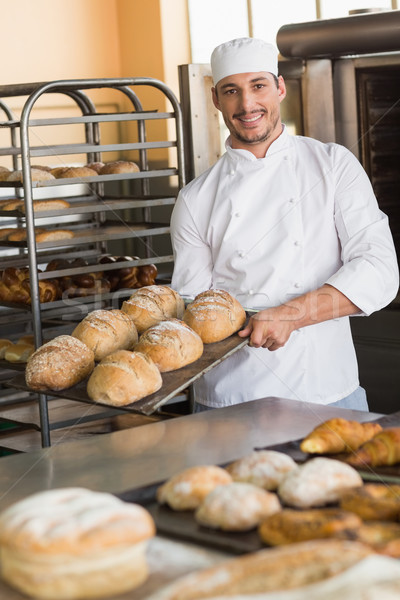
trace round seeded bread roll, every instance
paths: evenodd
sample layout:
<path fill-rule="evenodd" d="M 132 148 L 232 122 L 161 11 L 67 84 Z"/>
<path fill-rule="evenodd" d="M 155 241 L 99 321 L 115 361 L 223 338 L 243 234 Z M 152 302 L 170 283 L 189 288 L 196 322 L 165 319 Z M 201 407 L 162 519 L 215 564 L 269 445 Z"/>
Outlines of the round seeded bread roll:
<path fill-rule="evenodd" d="M 211 343 L 223 340 L 237 331 L 244 325 L 246 317 L 245 311 L 238 301 L 226 291 L 213 289 L 203 292 L 195 297 L 194 301 L 187 306 L 182 319 L 195 331 L 199 334 L 204 343 Z"/>
<path fill-rule="evenodd" d="M 202 525 L 227 531 L 247 531 L 256 527 L 263 519 L 281 510 L 280 502 L 276 494 L 262 489 L 252 484 L 240 482 L 233 482 L 226 485 L 217 487 L 208 494 L 195 512 L 195 520 Z"/>
<path fill-rule="evenodd" d="M 218 486 L 223 486 L 232 482 L 232 479 L 225 469 L 212 465 L 201 465 L 188 468 L 171 477 L 168 481 L 158 488 L 156 495 L 158 502 L 162 504 L 167 504 L 173 509 L 178 511 L 185 510 L 192 510 L 196 509 L 211 491 Z"/>
<path fill-rule="evenodd" d="M 200 337 L 188 325 L 177 319 L 171 319 L 162 322 L 146 330 L 141 336 L 135 350 L 143 353 L 150 357 L 158 367 L 161 373 L 178 369 L 195 361 L 203 354 L 203 343 Z"/>
<path fill-rule="evenodd" d="M 125 350 L 119 350 L 108 355 L 96 366 L 88 381 L 87 390 L 88 395 L 93 401 L 114 406 L 125 406 L 141 399 L 155 392 L 161 388 L 162 382 L 160 372 L 152 360 L 142 353 Z"/>
<path fill-rule="evenodd" d="M 51 172 L 57 179 L 64 178 L 82 178 L 96 176 L 99 174 L 95 170 L 88 167 L 82 166 L 84 167 L 60 167 L 57 172 L 54 168 Z"/>
<path fill-rule="evenodd" d="M 8 507 L 0 514 L 0 542 L 2 562 L 1 566 L 2 576 L 5 581 L 23 593 L 35 598 L 54 600 L 70 600 L 86 598 L 112 597 L 137 587 L 147 579 L 148 569 L 145 552 L 148 540 L 155 535 L 155 526 L 152 518 L 146 509 L 136 504 L 123 502 L 111 494 L 95 492 L 79 488 L 63 488 L 36 493 Z"/>
<path fill-rule="evenodd" d="M 254 451 L 250 454 L 228 465 L 226 468 L 231 475 L 234 481 L 239 481 L 251 483 L 267 490 L 272 491 L 276 490 L 280 484 L 289 472 L 297 468 L 297 465 L 291 457 L 281 452 L 264 450 Z"/>
<path fill-rule="evenodd" d="M 117 350 L 123 349 L 127 350 L 132 349 L 138 340 L 138 334 L 134 323 L 129 316 L 120 310 L 104 310 L 100 309 L 91 312 L 76 326 L 71 335 L 86 344 L 94 353 L 95 360 L 99 361 L 109 354 Z"/>
<path fill-rule="evenodd" d="M 320 539 L 332 537 L 336 537 L 343 532 L 354 532 L 361 526 L 362 520 L 353 513 L 335 508 L 323 508 L 319 509 L 301 510 L 285 509 L 280 512 L 270 516 L 263 521 L 259 527 L 259 534 L 263 542 L 272 546 L 294 543 L 315 539 Z"/>
<path fill-rule="evenodd" d="M 139 172 L 140 170 L 139 166 L 135 162 L 129 161 L 114 161 L 105 164 L 100 170 L 99 173 L 101 175 L 126 173 Z"/>
<path fill-rule="evenodd" d="M 82 381 L 94 369 L 94 353 L 83 342 L 69 335 L 61 335 L 39 347 L 30 357 L 28 361 L 25 373 L 27 386 L 38 391 L 54 391 L 66 389 Z"/>
<path fill-rule="evenodd" d="M 184 311 L 184 301 L 177 292 L 168 286 L 156 285 L 152 285 L 137 289 L 122 305 L 122 310 L 130 316 L 134 321 L 139 333 L 143 332 L 150 327 L 168 319 L 175 318 L 181 319 Z"/>
<path fill-rule="evenodd" d="M 278 488 L 278 493 L 282 501 L 288 506 L 300 508 L 308 508 L 322 506 L 333 502 L 337 502 L 345 489 L 354 488 L 362 485 L 362 480 L 360 475 L 355 469 L 344 463 L 330 458 L 318 457 L 310 460 L 288 474 Z"/>

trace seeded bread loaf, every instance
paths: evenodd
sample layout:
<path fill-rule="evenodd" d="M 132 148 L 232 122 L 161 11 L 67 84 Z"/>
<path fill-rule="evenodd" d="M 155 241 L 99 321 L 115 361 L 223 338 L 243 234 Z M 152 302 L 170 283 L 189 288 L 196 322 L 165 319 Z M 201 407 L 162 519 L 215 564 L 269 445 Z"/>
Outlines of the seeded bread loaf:
<path fill-rule="evenodd" d="M 137 289 L 129 299 L 123 302 L 122 309 L 125 312 L 133 319 L 139 333 L 143 332 L 150 327 L 168 319 L 175 318 L 181 319 L 184 312 L 184 301 L 177 292 L 168 286 L 156 285 L 152 285 Z"/>

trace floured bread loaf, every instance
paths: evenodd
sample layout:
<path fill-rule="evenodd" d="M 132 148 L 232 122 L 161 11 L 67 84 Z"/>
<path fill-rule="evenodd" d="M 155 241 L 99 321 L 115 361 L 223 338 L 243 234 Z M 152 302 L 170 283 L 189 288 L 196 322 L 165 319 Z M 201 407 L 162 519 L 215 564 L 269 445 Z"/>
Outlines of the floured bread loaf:
<path fill-rule="evenodd" d="M 168 319 L 175 318 L 181 319 L 184 311 L 184 301 L 177 292 L 168 286 L 156 285 L 152 285 L 138 289 L 131 295 L 129 299 L 123 302 L 122 306 L 122 310 L 128 314 L 134 321 L 139 333 L 141 333 L 150 327 Z"/>
<path fill-rule="evenodd" d="M 267 517 L 281 510 L 279 499 L 275 493 L 269 492 L 252 484 L 240 482 L 233 482 L 226 485 L 218 486 L 208 494 L 195 512 L 195 518 L 197 522 L 208 527 L 228 531 L 246 531 L 254 528 Z"/>
<path fill-rule="evenodd" d="M 82 381 L 94 369 L 94 353 L 83 342 L 69 335 L 61 335 L 39 347 L 30 357 L 27 364 L 25 375 L 27 386 L 37 391 L 56 391 L 66 389 Z"/>
<path fill-rule="evenodd" d="M 361 477 L 355 469 L 340 461 L 328 458 L 319 457 L 310 460 L 288 474 L 278 488 L 278 492 L 281 499 L 288 506 L 300 508 L 306 508 L 322 506 L 339 500 L 341 494 L 344 490 L 362 485 L 362 481 Z"/>
<path fill-rule="evenodd" d="M 36 598 L 55 600 L 68 600 L 114 596 L 134 588 L 144 582 L 148 575 L 148 569 L 145 553 L 147 542 L 155 533 L 154 522 L 147 510 L 136 504 L 125 503 L 110 494 L 94 492 L 79 488 L 65 488 L 37 493 L 7 508 L 0 516 L 1 573 L 4 580 L 23 593 Z"/>
<path fill-rule="evenodd" d="M 323 508 L 319 509 L 302 510 L 286 509 L 267 518 L 259 525 L 259 533 L 262 540 L 266 543 L 273 546 L 293 543 L 315 539 L 322 539 L 332 537 L 336 537 L 343 532 L 347 533 L 356 531 L 362 524 L 362 520 L 358 516 L 351 512 L 342 510 L 335 508 Z"/>
<path fill-rule="evenodd" d="M 291 457 L 281 452 L 270 450 L 262 450 L 258 451 L 254 451 L 250 454 L 228 465 L 226 468 L 231 475 L 234 481 L 239 481 L 251 483 L 270 491 L 276 490 L 287 474 L 292 470 L 297 469 L 297 465 Z"/>
<path fill-rule="evenodd" d="M 139 166 L 135 162 L 129 161 L 124 161 L 115 161 L 107 163 L 100 169 L 99 173 L 100 175 L 113 174 L 128 173 L 139 172 L 140 170 Z"/>
<path fill-rule="evenodd" d="M 201 293 L 196 296 L 193 302 L 188 305 L 183 316 L 183 320 L 195 331 L 199 334 L 204 343 L 211 343 L 223 340 L 237 331 L 244 325 L 246 317 L 245 311 L 238 301 L 226 291 L 212 289 Z"/>
<path fill-rule="evenodd" d="M 93 401 L 114 406 L 125 406 L 143 398 L 161 389 L 162 381 L 161 375 L 157 367 L 150 358 L 139 352 L 133 352 L 126 350 L 119 350 L 106 356 L 95 368 L 88 381 L 87 390 L 88 395 Z"/>
<path fill-rule="evenodd" d="M 264 594 L 268 592 L 298 588 L 331 577 L 348 569 L 373 552 L 369 547 L 361 543 L 334 539 L 336 540 L 315 540 L 251 553 L 223 562 L 216 566 L 198 571 L 184 577 L 165 588 L 158 596 L 158 600 L 200 600 L 211 598 L 252 594 Z"/>
<path fill-rule="evenodd" d="M 122 349 L 127 350 L 132 349 L 138 340 L 138 334 L 134 323 L 130 317 L 120 310 L 104 310 L 100 309 L 91 312 L 76 326 L 71 335 L 86 344 L 94 353 L 95 360 L 99 361 L 112 352 Z"/>
<path fill-rule="evenodd" d="M 232 479 L 225 469 L 212 465 L 201 465 L 188 468 L 173 476 L 168 481 L 158 488 L 156 496 L 159 503 L 165 503 L 175 510 L 192 510 L 196 509 L 211 491 L 218 486 L 225 485 L 231 483 Z"/>
<path fill-rule="evenodd" d="M 146 330 L 141 336 L 135 350 L 143 353 L 150 357 L 158 367 L 161 373 L 178 369 L 195 361 L 203 354 L 203 343 L 199 335 L 183 322 L 177 319 L 171 319 L 162 322 Z"/>

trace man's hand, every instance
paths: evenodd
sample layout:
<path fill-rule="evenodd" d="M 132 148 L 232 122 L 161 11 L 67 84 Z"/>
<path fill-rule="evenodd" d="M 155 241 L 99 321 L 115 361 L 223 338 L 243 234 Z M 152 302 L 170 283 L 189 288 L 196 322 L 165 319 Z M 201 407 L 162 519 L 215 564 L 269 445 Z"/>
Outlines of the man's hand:
<path fill-rule="evenodd" d="M 258 348 L 266 348 L 272 351 L 284 346 L 288 340 L 293 330 L 296 329 L 296 323 L 297 311 L 288 309 L 286 305 L 263 310 L 251 317 L 246 327 L 242 330 L 238 332 L 241 337 L 250 337 L 249 345 Z"/>

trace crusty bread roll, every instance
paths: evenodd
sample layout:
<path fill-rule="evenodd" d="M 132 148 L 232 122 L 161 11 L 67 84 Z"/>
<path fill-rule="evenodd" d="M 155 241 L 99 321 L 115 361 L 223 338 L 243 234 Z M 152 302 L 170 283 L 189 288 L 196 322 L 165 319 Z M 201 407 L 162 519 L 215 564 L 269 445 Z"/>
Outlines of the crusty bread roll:
<path fill-rule="evenodd" d="M 350 421 L 343 418 L 334 418 L 324 422 L 319 425 L 303 439 L 300 445 L 300 449 L 305 453 L 328 454 L 347 452 L 351 452 L 359 448 L 365 442 L 370 439 L 383 428 L 377 423 L 361 423 L 354 421 Z"/>
<path fill-rule="evenodd" d="M 266 549 L 240 556 L 185 576 L 166 587 L 159 596 L 159 600 L 203 600 L 207 598 L 215 598 L 253 594 L 260 594 L 259 598 L 268 592 L 287 590 L 297 588 L 329 578 L 344 571 L 374 552 L 362 543 L 333 539 L 331 540 L 314 540 L 270 549 Z"/>
<path fill-rule="evenodd" d="M 5 351 L 4 357 L 6 361 L 13 363 L 23 363 L 27 362 L 30 357 L 33 353 L 35 349 L 34 344 L 30 343 L 19 342 L 8 347 Z"/>
<path fill-rule="evenodd" d="M 13 342 L 11 340 L 7 339 L 0 339 L 0 359 L 4 359 L 6 350 L 11 346 L 13 345 Z"/>
<path fill-rule="evenodd" d="M 241 482 L 233 482 L 226 485 L 216 487 L 208 494 L 195 512 L 195 518 L 198 523 L 205 526 L 226 531 L 247 531 L 259 525 L 263 519 L 281 510 L 281 504 L 276 494 L 265 490 L 252 484 Z"/>
<path fill-rule="evenodd" d="M 95 162 L 92 162 L 85 165 L 87 167 L 99 173 L 102 168 L 104 167 L 104 163 L 99 161 Z"/>
<path fill-rule="evenodd" d="M 27 386 L 38 391 L 54 391 L 66 389 L 82 381 L 94 369 L 94 353 L 83 342 L 69 335 L 61 335 L 44 344 L 37 349 L 28 360 L 25 374 Z"/>
<path fill-rule="evenodd" d="M 82 178 L 96 176 L 99 174 L 95 170 L 88 167 L 82 166 L 84 167 L 60 167 L 58 171 L 54 169 L 50 172 L 58 179 L 63 178 Z"/>
<path fill-rule="evenodd" d="M 115 161 L 107 163 L 100 169 L 99 174 L 101 175 L 126 173 L 139 172 L 140 170 L 139 166 L 135 162 L 129 161 L 125 161 L 119 160 L 121 161 Z"/>
<path fill-rule="evenodd" d="M 251 483 L 267 490 L 272 491 L 276 490 L 280 484 L 289 472 L 299 467 L 289 455 L 271 450 L 254 451 L 248 455 L 229 464 L 226 468 L 232 477 L 234 481 L 238 481 Z"/>
<path fill-rule="evenodd" d="M 184 311 L 184 301 L 177 292 L 168 286 L 158 285 L 153 285 L 140 288 L 133 293 L 128 300 L 124 301 L 122 305 L 122 310 L 128 314 L 134 321 L 139 333 L 143 332 L 150 327 L 168 319 L 175 318 L 181 319 Z"/>
<path fill-rule="evenodd" d="M 43 169 L 31 168 L 31 181 L 39 181 L 52 180 L 55 178 L 52 173 L 44 170 Z M 22 170 L 15 170 L 10 173 L 5 181 L 12 182 L 23 182 L 23 174 Z"/>
<path fill-rule="evenodd" d="M 148 575 L 148 568 L 145 553 L 148 540 L 155 535 L 154 521 L 146 509 L 136 504 L 123 502 L 111 494 L 96 492 L 80 488 L 63 488 L 36 493 L 6 508 L 0 515 L 1 574 L 5 581 L 23 593 L 35 598 L 54 600 L 68 600 L 114 596 L 135 588 L 145 581 Z"/>
<path fill-rule="evenodd" d="M 345 489 L 354 488 L 362 485 L 362 481 L 361 477 L 355 469 L 344 463 L 330 458 L 317 457 L 299 466 L 298 469 L 291 471 L 283 480 L 278 489 L 279 496 L 284 503 L 289 506 L 299 508 L 307 508 L 323 506 L 333 502 L 337 502 Z"/>
<path fill-rule="evenodd" d="M 38 200 L 33 202 L 33 208 L 34 212 L 48 211 L 53 210 L 59 210 L 66 209 L 70 207 L 70 203 L 68 201 L 61 199 L 51 199 L 49 200 Z M 23 202 L 21 207 L 20 207 L 23 213 L 25 213 L 25 206 Z"/>
<path fill-rule="evenodd" d="M 141 336 L 135 350 L 143 353 L 150 357 L 162 373 L 178 369 L 195 361 L 203 354 L 203 343 L 199 335 L 183 322 L 177 319 L 171 319 L 162 322 L 146 330 Z"/>
<path fill-rule="evenodd" d="M 41 242 L 45 242 L 56 241 L 66 239 L 70 239 L 74 237 L 74 232 L 70 230 L 66 229 L 57 229 L 44 231 L 39 232 L 36 236 L 36 240 L 39 244 Z"/>
<path fill-rule="evenodd" d="M 131 352 L 127 350 L 119 350 L 108 355 L 96 366 L 87 384 L 87 391 L 89 398 L 96 402 L 114 406 L 125 406 L 155 392 L 161 388 L 162 382 L 160 372 L 154 363 L 144 354 L 137 352 Z"/>
<path fill-rule="evenodd" d="M 245 311 L 238 301 L 226 291 L 213 289 L 201 293 L 196 296 L 193 302 L 188 305 L 183 316 L 183 320 L 200 335 L 204 343 L 211 343 L 223 340 L 237 331 L 244 325 L 246 317 Z"/>
<path fill-rule="evenodd" d="M 19 209 L 21 209 L 24 204 L 24 200 L 11 200 L 13 201 L 8 201 L 0 205 L 0 209 L 4 211 L 11 211 Z"/>
<path fill-rule="evenodd" d="M 378 521 L 383 520 L 389 520 L 398 521 L 400 518 L 400 485 L 391 484 L 365 483 L 363 486 L 348 490 L 341 494 L 340 501 L 341 508 L 345 510 L 354 512 L 364 520 L 374 520 Z"/>
<path fill-rule="evenodd" d="M 0 240 L 8 240 L 9 235 L 16 231 L 20 228 L 7 227 L 5 228 L 1 228 L 0 231 Z"/>
<path fill-rule="evenodd" d="M 362 520 L 354 513 L 336 508 L 323 508 L 319 509 L 302 510 L 286 509 L 276 513 L 263 520 L 259 527 L 259 534 L 263 542 L 272 546 L 295 543 L 315 539 L 320 539 L 336 537 L 343 532 L 349 533 L 354 532 L 362 525 Z"/>
<path fill-rule="evenodd" d="M 226 485 L 232 482 L 232 478 L 226 470 L 220 467 L 212 465 L 200 465 L 187 468 L 173 476 L 157 489 L 156 496 L 158 502 L 162 504 L 167 504 L 173 509 L 178 511 L 185 510 L 193 510 L 199 507 L 206 496 L 216 487 Z"/>
<path fill-rule="evenodd" d="M 100 361 L 107 355 L 117 350 L 123 349 L 127 350 L 132 349 L 138 340 L 138 334 L 134 323 L 130 317 L 120 310 L 104 310 L 100 309 L 91 312 L 76 326 L 71 335 L 86 344 L 94 353 L 95 360 Z"/>

